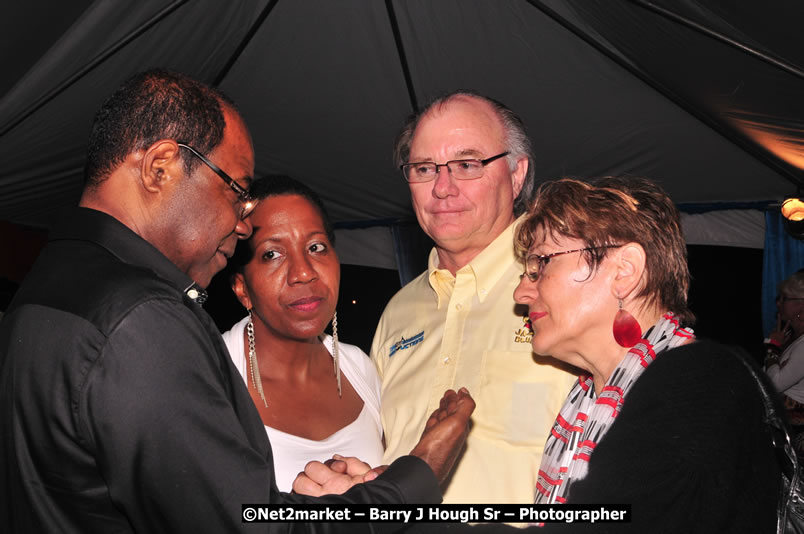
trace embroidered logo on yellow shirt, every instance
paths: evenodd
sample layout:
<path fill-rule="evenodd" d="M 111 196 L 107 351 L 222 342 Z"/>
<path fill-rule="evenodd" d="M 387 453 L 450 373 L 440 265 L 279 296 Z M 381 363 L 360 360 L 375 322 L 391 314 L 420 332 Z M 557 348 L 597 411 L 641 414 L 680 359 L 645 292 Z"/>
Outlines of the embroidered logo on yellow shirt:
<path fill-rule="evenodd" d="M 389 352 L 389 358 L 393 356 L 398 350 L 404 350 L 409 348 L 421 342 L 423 339 L 424 332 L 423 331 L 407 339 L 403 337 L 392 345 Z"/>
<path fill-rule="evenodd" d="M 515 343 L 531 343 L 533 333 L 531 321 L 529 317 L 526 315 L 522 317 L 524 325 L 522 327 L 515 331 Z"/>

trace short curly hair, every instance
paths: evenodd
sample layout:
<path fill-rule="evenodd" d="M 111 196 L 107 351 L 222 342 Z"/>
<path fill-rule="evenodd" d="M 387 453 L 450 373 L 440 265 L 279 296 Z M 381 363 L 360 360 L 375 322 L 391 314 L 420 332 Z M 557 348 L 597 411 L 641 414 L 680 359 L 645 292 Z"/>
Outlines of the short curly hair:
<path fill-rule="evenodd" d="M 182 74 L 159 69 L 154 69 L 133 75 L 125 81 L 104 103 L 96 113 L 90 135 L 84 172 L 86 188 L 94 188 L 104 181 L 124 160 L 128 154 L 146 148 L 160 139 L 173 139 L 190 145 L 206 155 L 223 141 L 225 124 L 223 105 L 236 109 L 231 99 L 218 90 Z M 200 162 L 187 152 L 182 154 L 186 171 L 191 172 Z"/>
<path fill-rule="evenodd" d="M 320 215 L 329 243 L 335 246 L 335 234 L 333 225 L 323 202 L 317 193 L 308 186 L 296 179 L 286 175 L 268 175 L 258 179 L 253 182 L 249 191 L 252 197 L 259 200 L 277 196 L 295 195 L 306 199 Z M 235 251 L 226 268 L 227 276 L 230 280 L 235 273 L 242 273 L 246 265 L 252 260 L 254 255 L 252 239 L 238 241 Z"/>
<path fill-rule="evenodd" d="M 688 308 L 687 299 L 690 282 L 686 246 L 682 233 L 679 212 L 667 194 L 655 183 L 647 179 L 634 177 L 605 177 L 589 182 L 568 178 L 541 184 L 536 193 L 525 220 L 518 226 L 515 236 L 516 254 L 523 263 L 531 246 L 543 235 L 581 240 L 591 249 L 582 254 L 594 273 L 610 250 L 603 247 L 633 242 L 640 244 L 646 253 L 646 265 L 642 286 L 637 295 L 665 311 L 671 311 L 685 324 L 694 323 L 694 316 Z"/>

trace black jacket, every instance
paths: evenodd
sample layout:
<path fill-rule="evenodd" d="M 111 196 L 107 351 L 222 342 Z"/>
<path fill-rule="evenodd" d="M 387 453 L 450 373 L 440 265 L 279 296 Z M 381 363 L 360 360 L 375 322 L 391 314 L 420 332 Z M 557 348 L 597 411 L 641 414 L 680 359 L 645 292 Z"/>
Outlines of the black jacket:
<path fill-rule="evenodd" d="M 776 531 L 776 506 L 780 488 L 781 476 L 758 387 L 734 352 L 741 350 L 709 341 L 699 341 L 661 353 L 632 386 L 615 421 L 591 455 L 587 477 L 573 484 L 566 504 L 626 504 L 631 506 L 631 522 L 547 523 L 544 528 L 520 529 L 497 524 L 472 527 L 456 524 L 416 525 L 409 533 L 530 534 L 566 533 L 705 534 L 769 534 Z"/>
<path fill-rule="evenodd" d="M 357 486 L 344 495 L 319 500 L 278 492 L 274 482 L 271 450 L 264 426 L 211 318 L 192 297 L 203 293 L 161 253 L 114 218 L 94 210 L 77 208 L 52 235 L 0 324 L 0 532 L 232 532 L 242 530 L 278 532 L 358 532 L 369 525 L 339 524 L 243 524 L 240 504 L 306 502 L 437 502 L 441 497 L 435 477 L 423 461 L 407 456 L 374 483 Z"/>

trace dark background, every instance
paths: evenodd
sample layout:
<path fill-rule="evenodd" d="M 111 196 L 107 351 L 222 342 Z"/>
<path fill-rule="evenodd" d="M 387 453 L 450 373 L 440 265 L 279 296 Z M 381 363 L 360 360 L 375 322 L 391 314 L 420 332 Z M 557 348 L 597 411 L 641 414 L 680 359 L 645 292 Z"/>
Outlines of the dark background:
<path fill-rule="evenodd" d="M 742 346 L 758 360 L 762 355 L 762 341 L 763 337 L 760 305 L 761 297 L 763 250 L 735 247 L 692 245 L 687 247 L 692 278 L 689 299 L 690 307 L 698 319 L 694 327 L 698 336 Z M 400 288 L 398 273 L 394 270 L 348 265 L 342 265 L 341 284 L 338 308 L 340 338 L 344 341 L 358 346 L 368 353 L 379 318 L 387 302 Z M 210 297 L 205 307 L 223 332 L 245 315 L 245 311 L 236 300 L 224 275 L 214 277 L 209 289 Z M 0 273 L 0 310 L 5 310 L 12 297 L 22 276 L 18 265 L 13 276 L 6 272 Z M 16 248 L 18 259 L 24 255 Z M 10 253 L 9 247 L 4 247 L 5 253 Z"/>
<path fill-rule="evenodd" d="M 374 333 L 381 314 L 388 301 L 401 287 L 397 270 L 394 270 L 343 264 L 341 268 L 341 281 L 338 305 L 337 304 L 339 339 L 344 342 L 359 346 L 368 354 Z M 213 278 L 208 289 L 209 297 L 204 306 L 222 332 L 227 330 L 236 322 L 245 317 L 246 311 L 236 299 L 230 287 L 227 274 L 223 272 Z M 331 333 L 328 327 L 327 332 Z"/>
<path fill-rule="evenodd" d="M 762 330 L 761 301 L 763 250 L 747 248 L 705 245 L 689 245 L 687 250 L 692 280 L 689 297 L 690 307 L 698 319 L 694 326 L 697 336 L 742 346 L 758 359 L 762 356 L 762 340 L 765 334 Z M 342 264 L 340 296 L 338 305 L 339 333 L 342 340 L 360 347 L 367 353 L 380 316 L 387 302 L 400 288 L 398 273 L 393 270 Z M 20 226 L 0 221 L 0 311 L 5 310 L 18 287 L 46 240 L 46 231 Z M 209 288 L 210 297 L 204 306 L 223 332 L 246 314 L 233 295 L 226 276 L 222 273 L 214 278 Z M 419 272 L 425 268 L 430 245 L 423 241 L 412 253 L 420 257 Z"/>
<path fill-rule="evenodd" d="M 698 319 L 694 327 L 697 336 L 742 346 L 758 359 L 762 354 L 761 297 L 763 250 L 735 247 L 691 245 L 687 249 L 692 279 L 689 298 L 690 307 Z M 387 302 L 400 288 L 398 273 L 394 270 L 348 265 L 342 265 L 340 296 L 338 306 L 339 336 L 341 340 L 358 346 L 368 353 L 379 318 Z M 215 320 L 219 328 L 224 331 L 245 315 L 245 311 L 234 297 L 224 276 L 218 275 L 209 286 L 210 297 L 205 307 Z"/>

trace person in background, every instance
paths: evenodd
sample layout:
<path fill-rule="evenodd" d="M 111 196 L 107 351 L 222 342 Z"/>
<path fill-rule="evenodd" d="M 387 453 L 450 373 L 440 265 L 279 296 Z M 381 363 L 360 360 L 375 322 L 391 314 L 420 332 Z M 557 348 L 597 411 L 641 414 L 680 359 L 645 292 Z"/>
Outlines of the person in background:
<path fill-rule="evenodd" d="M 767 353 L 764 363 L 765 372 L 781 395 L 787 416 L 792 427 L 794 446 L 799 457 L 804 459 L 804 335 L 804 317 L 804 273 L 798 272 L 779 283 L 777 290 L 777 326 L 765 341 Z"/>
<path fill-rule="evenodd" d="M 320 198 L 307 186 L 287 176 L 274 176 L 256 180 L 249 193 L 260 202 L 249 218 L 255 230 L 249 240 L 240 242 L 227 268 L 232 270 L 232 289 L 249 314 L 222 335 L 233 361 L 244 380 L 259 412 L 271 442 L 277 486 L 283 491 L 290 491 L 295 478 L 310 460 L 327 460 L 335 454 L 359 458 L 372 466 L 380 465 L 383 453 L 380 417 L 380 385 L 376 370 L 366 354 L 357 347 L 338 341 L 336 310 L 339 290 L 340 268 L 334 245 L 334 232 Z M 332 320 L 333 336 L 325 335 L 324 331 Z"/>
<path fill-rule="evenodd" d="M 233 253 L 238 240 L 248 238 L 253 230 L 248 217 L 256 204 L 249 194 L 254 168 L 254 153 L 248 128 L 231 101 L 215 89 L 180 74 L 155 69 L 131 77 L 110 96 L 95 115 L 85 167 L 86 182 L 78 208 L 72 208 L 56 227 L 0 323 L 0 512 L 1 533 L 81 533 L 238 532 L 258 528 L 266 532 L 376 532 L 370 524 L 269 523 L 255 526 L 243 521 L 242 504 L 439 502 L 439 479 L 445 477 L 461 446 L 474 404 L 467 392 L 447 393 L 412 454 L 391 465 L 381 476 L 340 496 L 320 499 L 279 492 L 275 483 L 271 447 L 259 415 L 213 321 L 202 308 L 206 286 Z M 331 493 L 375 476 L 377 472 L 347 473 L 336 461 L 322 493 Z"/>
<path fill-rule="evenodd" d="M 526 210 L 533 189 L 530 142 L 520 119 L 509 109 L 494 100 L 475 94 L 459 92 L 438 99 L 408 120 L 397 139 L 395 156 L 410 190 L 413 205 L 420 227 L 435 241 L 427 270 L 399 291 L 389 303 L 380 319 L 370 352 L 382 379 L 382 419 L 386 442 L 385 461 L 393 460 L 412 448 L 444 389 L 466 386 L 478 401 L 466 447 L 446 488 L 444 500 L 448 503 L 530 503 L 544 443 L 552 420 L 574 376 L 547 363 L 547 358 L 535 362 L 530 345 L 530 324 L 525 311 L 510 300 L 521 270 L 512 246 L 515 218 Z"/>

